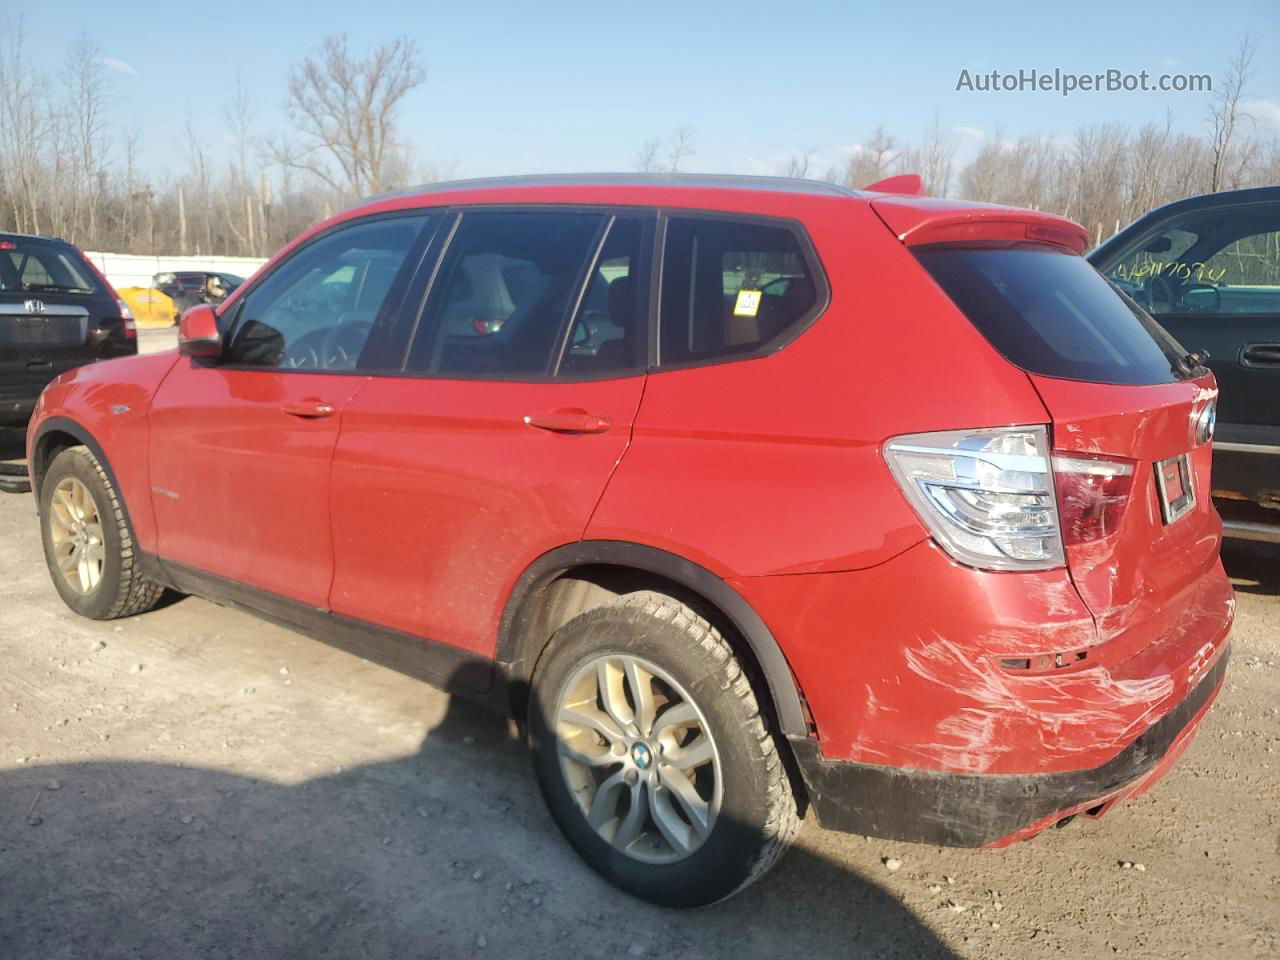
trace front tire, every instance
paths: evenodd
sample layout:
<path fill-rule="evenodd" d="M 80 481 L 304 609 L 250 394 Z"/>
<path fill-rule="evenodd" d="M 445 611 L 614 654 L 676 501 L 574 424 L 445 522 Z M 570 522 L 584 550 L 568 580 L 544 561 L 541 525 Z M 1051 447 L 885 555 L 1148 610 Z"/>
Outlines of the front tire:
<path fill-rule="evenodd" d="M 136 548 L 120 499 L 99 459 L 86 447 L 77 446 L 60 451 L 45 473 L 40 490 L 40 513 L 44 553 L 53 583 L 65 603 L 75 612 L 90 619 L 109 620 L 145 612 L 156 606 L 165 588 L 145 579 L 138 570 Z"/>
<path fill-rule="evenodd" d="M 769 731 L 751 683 L 721 633 L 689 607 L 669 596 L 648 591 L 629 594 L 575 617 L 555 633 L 533 676 L 529 721 L 536 775 L 549 809 L 570 843 L 607 880 L 637 897 L 665 906 L 694 907 L 721 901 L 755 881 L 776 863 L 797 833 L 799 822 L 795 799 L 773 735 Z"/>

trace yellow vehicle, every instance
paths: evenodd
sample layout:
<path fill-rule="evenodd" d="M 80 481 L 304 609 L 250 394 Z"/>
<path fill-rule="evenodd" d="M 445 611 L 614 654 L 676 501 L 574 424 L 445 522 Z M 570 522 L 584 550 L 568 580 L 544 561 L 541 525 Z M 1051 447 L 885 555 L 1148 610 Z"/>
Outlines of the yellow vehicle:
<path fill-rule="evenodd" d="M 142 327 L 169 327 L 176 323 L 178 318 L 178 311 L 173 299 L 160 290 L 153 287 L 132 286 L 118 289 L 117 294 L 127 303 L 133 314 L 138 325 Z"/>

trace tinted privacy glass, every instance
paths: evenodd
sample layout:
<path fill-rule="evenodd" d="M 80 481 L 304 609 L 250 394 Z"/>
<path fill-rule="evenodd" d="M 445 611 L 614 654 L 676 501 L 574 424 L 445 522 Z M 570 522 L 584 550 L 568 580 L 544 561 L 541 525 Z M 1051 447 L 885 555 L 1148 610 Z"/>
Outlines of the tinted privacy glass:
<path fill-rule="evenodd" d="M 353 370 L 394 281 L 410 251 L 430 220 L 425 216 L 371 221 L 335 230 L 300 249 L 251 290 L 239 310 L 234 335 L 226 359 L 227 363 L 271 368 Z"/>
<path fill-rule="evenodd" d="M 643 222 L 633 218 L 618 218 L 612 224 L 602 249 L 591 271 L 584 296 L 574 320 L 560 367 L 560 373 L 587 375 L 627 371 L 641 366 L 646 322 L 641 308 L 644 292 L 639 263 L 642 249 Z"/>
<path fill-rule="evenodd" d="M 1197 211 L 1161 227 L 1156 233 L 1143 236 L 1106 268 L 1107 275 L 1152 314 L 1215 315 L 1280 312 L 1280 204 L 1230 205 Z"/>
<path fill-rule="evenodd" d="M 607 219 L 604 214 L 497 212 L 465 213 L 444 255 L 421 326 L 410 353 L 409 369 L 434 374 L 468 376 L 549 375 L 564 337 L 565 324 Z"/>
<path fill-rule="evenodd" d="M 98 285 L 93 273 L 74 251 L 57 244 L 35 239 L 17 238 L 0 240 L 0 292 L 48 292 L 89 294 L 97 291 Z"/>
<path fill-rule="evenodd" d="M 706 360 L 757 350 L 803 320 L 817 302 L 816 287 L 795 235 L 787 228 L 746 222 L 679 218 L 670 220 L 667 230 L 662 272 L 660 362 L 664 365 Z"/>
<path fill-rule="evenodd" d="M 1187 351 L 1080 257 L 1044 249 L 937 249 L 918 252 L 918 259 L 988 341 L 1009 360 L 1029 373 L 1066 379 L 1119 384 L 1150 384 L 1177 380 L 1179 360 Z"/>

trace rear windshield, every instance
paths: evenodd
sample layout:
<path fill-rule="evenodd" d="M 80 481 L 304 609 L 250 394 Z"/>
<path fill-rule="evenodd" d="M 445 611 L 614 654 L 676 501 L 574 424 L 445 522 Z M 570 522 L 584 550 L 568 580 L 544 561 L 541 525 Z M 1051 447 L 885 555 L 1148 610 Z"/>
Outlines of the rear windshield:
<path fill-rule="evenodd" d="M 70 293 L 89 294 L 96 292 L 98 285 L 92 273 L 75 250 L 62 244 L 35 238 L 10 237 L 0 239 L 0 292 Z"/>
<path fill-rule="evenodd" d="M 970 249 L 936 248 L 917 251 L 919 261 L 991 344 L 1010 361 L 1029 373 L 1057 378 L 1102 383 L 1137 385 L 1171 382 L 1192 375 L 1183 360 L 1187 352 L 1150 317 L 1080 257 L 1048 247 L 1029 247 L 1013 249 Z"/>

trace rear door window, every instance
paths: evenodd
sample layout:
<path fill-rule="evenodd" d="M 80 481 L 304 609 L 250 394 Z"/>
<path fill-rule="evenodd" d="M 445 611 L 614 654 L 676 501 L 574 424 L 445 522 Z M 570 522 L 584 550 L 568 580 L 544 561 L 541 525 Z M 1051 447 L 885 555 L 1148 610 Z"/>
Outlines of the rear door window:
<path fill-rule="evenodd" d="M 1113 384 L 1157 384 L 1187 377 L 1190 371 L 1181 363 L 1186 351 L 1131 299 L 1079 257 L 1047 246 L 1009 249 L 926 248 L 917 252 L 917 259 L 987 340 L 1011 362 L 1029 373 L 1064 379 Z"/>
<path fill-rule="evenodd" d="M 642 260 L 651 240 L 650 220 L 634 217 L 618 217 L 611 224 L 605 242 L 590 271 L 584 293 L 573 322 L 559 369 L 561 375 L 601 375 L 631 371 L 644 367 L 647 336 L 647 318 L 643 306 L 646 300 L 647 286 Z"/>
<path fill-rule="evenodd" d="M 409 352 L 408 370 L 445 377 L 549 377 L 554 370 L 565 335 L 567 323 L 609 217 L 603 213 L 478 211 L 464 213 L 443 257 L 421 325 Z"/>
<path fill-rule="evenodd" d="M 660 365 L 686 364 L 757 352 L 785 341 L 813 317 L 819 302 L 816 274 L 795 233 L 788 227 L 773 223 L 732 220 L 673 217 L 668 224 L 663 256 L 660 314 Z"/>

